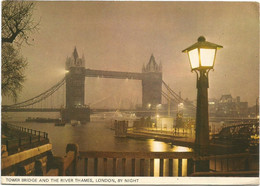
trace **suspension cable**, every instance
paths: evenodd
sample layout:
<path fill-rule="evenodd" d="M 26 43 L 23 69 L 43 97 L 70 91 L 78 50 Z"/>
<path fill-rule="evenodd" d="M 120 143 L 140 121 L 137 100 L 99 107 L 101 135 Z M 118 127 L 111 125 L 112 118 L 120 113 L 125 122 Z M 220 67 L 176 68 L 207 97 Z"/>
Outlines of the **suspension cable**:
<path fill-rule="evenodd" d="M 162 80 L 163 85 L 164 85 L 169 92 L 174 98 L 176 100 L 178 101 L 176 102 L 183 102 L 189 105 L 193 108 L 196 108 L 196 106 L 191 103 L 188 102 L 183 99 L 176 93 Z"/>
<path fill-rule="evenodd" d="M 60 88 L 65 82 L 65 76 L 63 79 L 49 89 L 42 93 L 28 100 L 18 103 L 12 105 L 8 105 L 7 108 L 13 108 L 29 106 L 39 102 L 49 97 L 50 96 Z"/>

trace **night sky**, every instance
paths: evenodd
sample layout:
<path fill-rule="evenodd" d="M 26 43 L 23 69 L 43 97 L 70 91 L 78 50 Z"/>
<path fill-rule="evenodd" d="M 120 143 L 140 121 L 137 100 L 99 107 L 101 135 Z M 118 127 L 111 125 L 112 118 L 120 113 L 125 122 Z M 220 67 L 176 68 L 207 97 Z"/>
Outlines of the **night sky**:
<path fill-rule="evenodd" d="M 242 101 L 248 101 L 250 106 L 254 105 L 259 92 L 258 80 L 259 76 L 259 55 L 258 4 L 245 2 L 124 2 L 37 2 L 36 9 L 34 15 L 35 20 L 40 20 L 40 27 L 39 31 L 31 35 L 31 46 L 23 46 L 22 51 L 23 56 L 27 58 L 29 66 L 26 70 L 26 80 L 18 101 L 26 100 L 43 92 L 62 79 L 65 73 L 65 63 L 66 57 L 71 55 L 76 45 L 80 57 L 84 54 L 87 68 L 102 70 L 141 72 L 143 64 L 147 64 L 152 53 L 158 63 L 162 63 L 164 81 L 176 92 L 180 91 L 183 98 L 196 99 L 196 74 L 191 72 L 187 55 L 181 51 L 196 42 L 198 37 L 202 35 L 206 37 L 206 40 L 223 46 L 224 48 L 218 51 L 215 66 L 215 70 L 210 72 L 209 79 L 209 97 L 219 99 L 222 94 L 231 94 L 234 98 L 239 95 Z M 86 104 L 93 103 L 110 96 L 116 105 L 127 98 L 129 102 L 141 103 L 141 82 L 137 81 L 108 79 L 86 78 Z M 3 98 L 3 104 L 12 103 L 9 99 Z"/>

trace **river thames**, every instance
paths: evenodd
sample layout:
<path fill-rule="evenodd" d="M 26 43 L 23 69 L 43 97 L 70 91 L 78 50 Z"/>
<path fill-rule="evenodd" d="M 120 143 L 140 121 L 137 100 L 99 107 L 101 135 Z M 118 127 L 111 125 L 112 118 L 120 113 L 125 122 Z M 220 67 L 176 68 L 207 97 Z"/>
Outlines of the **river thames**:
<path fill-rule="evenodd" d="M 59 118 L 59 113 L 9 113 L 5 120 L 13 124 L 40 131 L 47 132 L 50 142 L 54 146 L 52 151 L 54 156 L 65 156 L 66 145 L 70 143 L 78 143 L 80 151 L 104 151 L 137 152 L 142 152 L 146 151 L 151 152 L 182 152 L 192 151 L 192 149 L 184 147 L 178 146 L 174 146 L 169 143 L 162 142 L 151 139 L 144 140 L 128 138 L 115 138 L 115 131 L 111 129 L 113 122 L 113 117 L 102 118 L 102 115 L 95 115 L 91 116 L 91 120 L 89 123 L 82 125 L 81 124 L 74 126 L 70 124 L 66 124 L 64 127 L 60 126 L 56 126 L 52 123 L 25 122 L 25 119 L 29 117 Z M 183 165 L 183 174 L 186 175 L 186 160 L 184 160 Z M 159 165 L 159 159 L 155 161 L 155 167 Z M 155 172 L 155 176 L 160 173 Z M 82 174 L 82 171 L 79 172 Z M 130 175 L 130 169 L 129 172 Z"/>

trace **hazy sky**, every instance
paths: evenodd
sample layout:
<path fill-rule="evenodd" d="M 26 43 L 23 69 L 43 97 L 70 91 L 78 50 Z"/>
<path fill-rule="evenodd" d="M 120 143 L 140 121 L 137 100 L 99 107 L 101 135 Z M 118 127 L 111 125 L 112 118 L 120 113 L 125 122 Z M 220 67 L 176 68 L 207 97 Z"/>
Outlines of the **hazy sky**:
<path fill-rule="evenodd" d="M 191 73 L 187 55 L 181 51 L 197 41 L 198 36 L 204 35 L 208 41 L 222 45 L 224 48 L 218 51 L 215 66 L 215 70 L 210 72 L 210 79 L 209 98 L 219 98 L 223 94 L 230 94 L 234 97 L 241 96 L 241 101 L 248 101 L 250 106 L 254 104 L 258 95 L 259 63 L 258 3 L 238 2 L 38 2 L 34 14 L 35 19 L 40 21 L 40 31 L 30 36 L 34 39 L 31 46 L 24 46 L 21 53 L 27 58 L 29 66 L 26 71 L 26 80 L 19 102 L 37 95 L 49 88 L 63 78 L 66 57 L 70 55 L 76 45 L 80 56 L 84 53 L 87 68 L 105 70 L 140 72 L 144 63 L 148 63 L 151 54 L 153 53 L 157 62 L 161 62 L 163 67 L 163 79 L 177 92 L 181 91 L 183 98 L 196 99 L 196 73 Z M 113 98 L 114 102 L 127 99 L 141 103 L 141 82 L 109 79 L 86 78 L 86 103 L 93 103 L 105 97 L 116 95 L 117 99 Z M 8 101 L 4 99 L 4 103 Z"/>

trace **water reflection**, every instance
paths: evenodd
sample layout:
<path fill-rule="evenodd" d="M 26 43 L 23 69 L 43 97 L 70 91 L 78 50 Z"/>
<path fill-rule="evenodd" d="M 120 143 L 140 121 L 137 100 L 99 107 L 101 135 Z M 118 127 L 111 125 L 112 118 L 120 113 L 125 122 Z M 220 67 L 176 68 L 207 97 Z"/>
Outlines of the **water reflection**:
<path fill-rule="evenodd" d="M 180 146 L 173 146 L 172 151 L 175 152 L 192 152 L 193 150 L 191 148 Z"/>
<path fill-rule="evenodd" d="M 149 145 L 150 150 L 149 148 L 149 150 L 152 152 L 164 152 L 168 149 L 167 148 L 169 145 L 163 142 L 157 141 L 152 140 L 154 139 L 151 139 L 147 140 L 147 141 Z"/>

